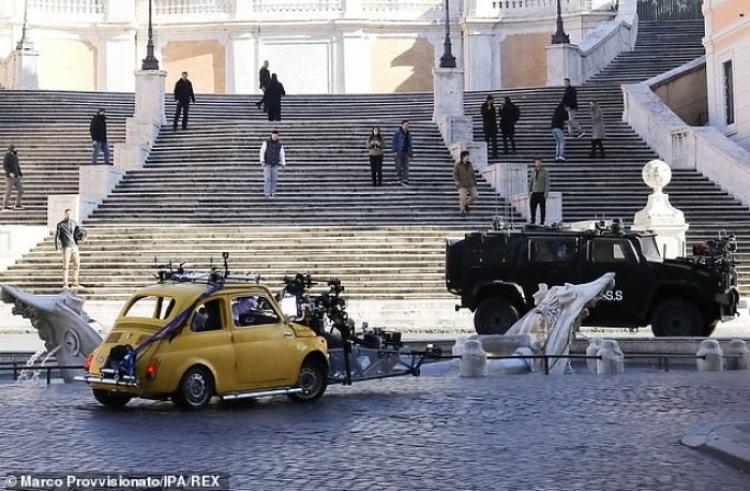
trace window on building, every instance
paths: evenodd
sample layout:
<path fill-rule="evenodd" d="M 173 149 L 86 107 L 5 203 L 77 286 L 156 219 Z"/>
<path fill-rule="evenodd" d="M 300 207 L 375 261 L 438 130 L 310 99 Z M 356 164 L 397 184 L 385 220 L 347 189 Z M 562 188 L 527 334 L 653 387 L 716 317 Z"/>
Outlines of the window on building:
<path fill-rule="evenodd" d="M 726 125 L 730 125 L 735 123 L 734 106 L 733 74 L 732 61 L 730 60 L 723 63 L 724 91 Z"/>

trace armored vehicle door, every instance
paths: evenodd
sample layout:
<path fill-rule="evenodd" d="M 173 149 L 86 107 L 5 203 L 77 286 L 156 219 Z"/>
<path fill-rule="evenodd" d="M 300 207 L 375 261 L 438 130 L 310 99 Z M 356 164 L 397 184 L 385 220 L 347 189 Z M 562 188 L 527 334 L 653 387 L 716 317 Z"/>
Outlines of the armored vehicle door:
<path fill-rule="evenodd" d="M 545 283 L 550 287 L 570 283 L 574 284 L 579 282 L 578 268 L 579 269 L 578 239 L 574 237 L 549 236 L 551 237 L 534 237 L 529 239 L 521 277 L 523 288 L 527 296 L 527 301 L 537 291 L 540 283 Z"/>
<path fill-rule="evenodd" d="M 608 272 L 615 272 L 615 287 L 605 293 L 604 297 L 591 312 L 585 323 L 589 325 L 596 325 L 600 318 L 606 319 L 605 325 L 621 325 L 627 327 L 637 325 L 635 320 L 643 307 L 644 287 L 643 282 L 648 279 L 642 274 L 643 266 L 640 262 L 639 257 L 630 240 L 623 237 L 604 237 L 596 236 L 586 241 L 584 261 L 581 268 L 581 283 L 593 281 Z"/>

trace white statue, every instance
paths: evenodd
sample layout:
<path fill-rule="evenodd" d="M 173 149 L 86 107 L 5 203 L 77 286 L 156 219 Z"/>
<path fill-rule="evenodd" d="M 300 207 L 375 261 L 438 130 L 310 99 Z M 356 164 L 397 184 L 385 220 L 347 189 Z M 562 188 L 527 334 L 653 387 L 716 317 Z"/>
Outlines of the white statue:
<path fill-rule="evenodd" d="M 74 290 L 65 290 L 57 296 L 41 295 L 33 295 L 9 285 L 3 285 L 0 297 L 4 303 L 13 304 L 12 314 L 28 318 L 42 340 L 48 353 L 54 352 L 59 366 L 82 366 L 88 356 L 102 341 L 101 335 L 90 325 L 91 319 L 83 309 L 83 301 Z M 66 383 L 72 382 L 78 371 L 71 369 L 62 369 L 61 373 Z"/>

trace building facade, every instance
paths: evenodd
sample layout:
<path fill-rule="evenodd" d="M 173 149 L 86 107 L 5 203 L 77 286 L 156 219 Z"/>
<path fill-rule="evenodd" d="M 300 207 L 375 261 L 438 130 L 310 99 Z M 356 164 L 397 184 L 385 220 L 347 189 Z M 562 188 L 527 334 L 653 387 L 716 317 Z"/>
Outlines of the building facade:
<path fill-rule="evenodd" d="M 709 116 L 709 124 L 715 127 L 745 149 L 750 150 L 750 0 L 705 0 L 703 5 L 705 21 L 705 36 L 707 84 Z"/>
<path fill-rule="evenodd" d="M 546 85 L 546 48 L 555 29 L 557 0 L 151 0 L 151 15 L 156 56 L 171 81 L 177 79 L 182 71 L 188 71 L 197 91 L 207 93 L 258 93 L 257 72 L 265 59 L 290 93 L 379 93 L 433 90 L 433 68 L 438 65 L 445 39 L 446 5 L 447 5 L 453 52 L 465 74 L 467 91 Z M 65 90 L 134 91 L 135 85 L 134 70 L 139 69 L 146 52 L 150 0 L 3 0 L 0 4 L 0 84 L 10 89 L 20 86 L 13 70 L 13 56 L 23 38 L 28 52 L 36 56 L 35 67 L 39 89 Z M 572 44 L 578 43 L 604 21 L 614 18 L 615 0 L 561 0 L 563 18 Z"/>

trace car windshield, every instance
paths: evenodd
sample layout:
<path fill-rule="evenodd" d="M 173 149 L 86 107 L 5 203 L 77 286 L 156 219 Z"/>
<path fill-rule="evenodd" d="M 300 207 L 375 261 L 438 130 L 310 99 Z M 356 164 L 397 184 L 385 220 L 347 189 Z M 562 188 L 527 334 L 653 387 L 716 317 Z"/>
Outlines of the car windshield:
<path fill-rule="evenodd" d="M 172 312 L 175 302 L 174 298 L 161 296 L 146 296 L 138 298 L 134 301 L 123 315 L 123 317 L 134 318 L 146 318 L 163 320 L 168 318 Z"/>
<path fill-rule="evenodd" d="M 655 236 L 648 236 L 639 238 L 639 240 L 643 254 L 647 261 L 652 262 L 661 262 L 662 259 Z"/>

